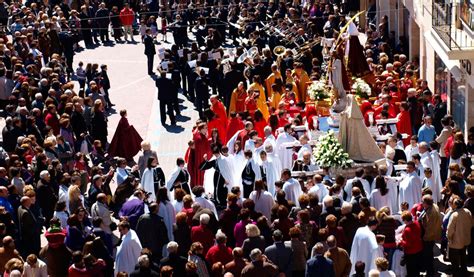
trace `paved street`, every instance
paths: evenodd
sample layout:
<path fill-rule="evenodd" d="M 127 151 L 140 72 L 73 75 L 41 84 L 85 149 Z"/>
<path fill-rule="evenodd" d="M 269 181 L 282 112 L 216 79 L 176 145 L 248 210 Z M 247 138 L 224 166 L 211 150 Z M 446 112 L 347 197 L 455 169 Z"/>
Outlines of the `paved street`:
<path fill-rule="evenodd" d="M 142 43 L 135 44 L 117 44 L 113 46 L 100 46 L 94 49 L 86 49 L 76 54 L 74 61 L 75 67 L 79 61 L 103 64 L 107 64 L 112 88 L 110 92 L 111 101 L 116 104 L 114 112 L 109 118 L 108 126 L 109 142 L 112 138 L 120 117 L 118 112 L 122 109 L 127 109 L 129 123 L 135 127 L 143 139 L 149 140 L 152 144 L 152 148 L 158 152 L 159 161 L 165 173 L 169 174 L 174 167 L 177 157 L 183 156 L 187 147 L 187 142 L 191 137 L 190 129 L 197 118 L 197 113 L 193 109 L 192 104 L 181 95 L 182 100 L 182 115 L 178 120 L 177 126 L 164 128 L 161 124 L 155 84 L 153 79 L 147 75 L 146 57 L 143 53 L 144 47 Z M 170 44 L 160 44 L 155 48 L 166 47 Z M 158 57 L 156 57 L 154 68 L 158 67 Z M 139 36 L 135 36 L 135 40 L 139 40 Z"/>

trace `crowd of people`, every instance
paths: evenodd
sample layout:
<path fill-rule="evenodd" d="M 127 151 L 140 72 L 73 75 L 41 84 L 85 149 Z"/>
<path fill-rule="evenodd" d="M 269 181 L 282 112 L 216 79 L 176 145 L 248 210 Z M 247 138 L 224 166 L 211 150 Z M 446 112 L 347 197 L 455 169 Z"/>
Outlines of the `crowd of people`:
<path fill-rule="evenodd" d="M 351 1 L 332 1 L 233 3 L 172 3 L 151 1 L 144 3 L 89 2 L 11 3 L 0 1 L 0 22 L 7 27 L 0 37 L 0 103 L 5 119 L 0 156 L 0 271 L 6 276 L 315 276 L 419 276 L 422 271 L 428 276 L 437 276 L 434 250 L 439 248 L 443 261 L 449 261 L 453 276 L 470 276 L 466 266 L 474 259 L 474 179 L 471 174 L 471 157 L 474 153 L 474 131 L 471 127 L 464 135 L 446 110 L 446 93 L 441 82 L 434 84 L 435 92 L 419 75 L 417 58 L 408 56 L 405 38 L 395 39 L 384 17 L 376 27 L 374 7 L 368 8 L 366 24 L 356 25 L 350 16 L 360 8 Z M 185 154 L 177 158 L 174 172 L 164 172 L 159 165 L 159 155 L 128 123 L 126 110 L 120 110 L 121 119 L 113 139 L 108 142 L 107 117 L 113 105 L 109 96 L 110 84 L 106 65 L 80 63 L 73 69 L 73 56 L 82 40 L 86 47 L 109 42 L 109 30 L 117 42 L 124 36 L 134 42 L 135 30 L 139 31 L 148 59 L 148 74 L 154 75 L 153 63 L 157 55 L 160 62 L 156 83 L 162 123 L 175 125 L 180 113 L 178 94 L 182 93 L 193 102 L 199 115 Z M 357 95 L 366 126 L 378 119 L 397 118 L 396 130 L 386 125 L 379 126 L 379 132 L 389 138 L 377 144 L 386 161 L 373 172 L 366 168 L 356 168 L 352 175 L 334 175 L 332 169 L 316 163 L 312 150 L 315 131 L 325 131 L 319 119 L 327 116 L 308 94 L 308 83 L 328 78 L 327 86 L 333 89 L 333 111 L 344 110 L 353 79 L 364 78 L 371 87 L 372 95 Z M 156 48 L 159 25 L 164 41 L 171 30 L 174 43 L 170 49 Z M 358 40 L 359 30 L 365 32 L 367 40 L 362 46 Z M 283 44 L 283 53 L 273 51 Z"/>

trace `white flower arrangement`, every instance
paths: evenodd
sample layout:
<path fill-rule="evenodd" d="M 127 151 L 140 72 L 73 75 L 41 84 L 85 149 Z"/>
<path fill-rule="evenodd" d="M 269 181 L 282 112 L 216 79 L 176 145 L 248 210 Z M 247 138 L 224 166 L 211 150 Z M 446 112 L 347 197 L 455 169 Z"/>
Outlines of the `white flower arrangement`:
<path fill-rule="evenodd" d="M 354 81 L 352 87 L 356 95 L 362 98 L 369 98 L 367 97 L 371 96 L 371 88 L 364 80 L 360 78 L 357 78 L 352 81 Z"/>
<path fill-rule="evenodd" d="M 340 168 L 344 168 L 351 167 L 353 161 L 349 158 L 349 154 L 344 151 L 341 145 L 336 138 L 333 131 L 331 129 L 327 134 L 320 137 L 318 143 L 313 151 L 313 155 L 317 163 L 322 167 Z"/>
<path fill-rule="evenodd" d="M 308 88 L 308 94 L 310 98 L 310 100 L 315 101 L 320 101 L 329 98 L 330 96 L 325 82 L 321 80 L 317 80 L 319 81 L 313 81 L 311 85 Z"/>

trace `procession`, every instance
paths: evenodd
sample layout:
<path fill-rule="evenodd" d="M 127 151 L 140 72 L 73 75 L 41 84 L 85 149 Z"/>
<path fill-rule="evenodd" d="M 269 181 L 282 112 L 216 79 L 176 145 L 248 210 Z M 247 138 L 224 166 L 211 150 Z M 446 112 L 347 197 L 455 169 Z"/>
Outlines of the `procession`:
<path fill-rule="evenodd" d="M 15 2 L 0 0 L 0 108 L 2 131 L 0 154 L 0 272 L 5 276 L 43 277 L 48 276 L 197 276 L 201 277 L 262 276 L 474 276 L 474 130 L 470 106 L 469 50 L 453 50 L 445 56 L 436 47 L 435 64 L 446 63 L 433 74 L 426 71 L 431 62 L 425 42 L 414 45 L 411 32 L 400 34 L 404 18 L 392 15 L 410 12 L 409 7 L 384 6 L 383 1 L 316 0 L 308 1 L 171 1 L 119 2 L 75 1 Z M 470 29 L 464 15 L 474 7 L 461 0 L 459 21 L 451 23 L 458 31 Z M 433 28 L 437 28 L 434 11 L 450 12 L 451 4 L 432 1 Z M 467 58 L 457 67 L 444 60 L 458 55 Z M 473 44 L 473 37 L 463 38 Z"/>

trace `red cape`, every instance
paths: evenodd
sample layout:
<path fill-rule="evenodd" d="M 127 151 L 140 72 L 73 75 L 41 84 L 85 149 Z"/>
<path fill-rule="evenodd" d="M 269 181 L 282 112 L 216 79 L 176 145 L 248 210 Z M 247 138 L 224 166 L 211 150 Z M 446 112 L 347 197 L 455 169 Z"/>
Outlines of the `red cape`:
<path fill-rule="evenodd" d="M 263 118 L 262 120 L 254 122 L 254 128 L 257 132 L 259 137 L 263 139 L 265 138 L 264 129 L 266 125 L 267 127 L 267 123 Z"/>
<path fill-rule="evenodd" d="M 220 141 L 224 144 L 226 144 L 226 139 L 227 133 L 226 135 L 226 130 L 221 121 L 221 120 L 215 118 L 208 122 L 208 138 L 211 138 L 212 132 L 212 131 L 215 127 L 217 129 Z"/>
<path fill-rule="evenodd" d="M 211 110 L 216 114 L 217 118 L 222 124 L 224 127 L 224 131 L 227 127 L 227 116 L 226 109 L 222 102 L 221 101 L 217 101 L 215 105 L 214 103 L 211 107 Z M 224 138 L 226 137 L 222 138 L 220 139 L 226 139 Z"/>
<path fill-rule="evenodd" d="M 144 141 L 132 125 L 129 125 L 127 118 L 122 117 L 119 122 L 116 131 L 110 144 L 108 150 L 109 155 L 116 157 L 122 157 L 128 159 L 132 159 L 141 149 L 141 142 Z"/>
<path fill-rule="evenodd" d="M 233 136 L 240 130 L 244 129 L 244 124 L 240 118 L 236 117 L 234 118 L 230 118 L 228 122 L 226 136 L 226 141 L 228 141 Z"/>
<path fill-rule="evenodd" d="M 195 146 L 194 151 L 189 152 L 191 153 L 194 152 L 194 155 L 189 155 L 188 169 L 190 173 L 191 177 L 191 187 L 198 185 L 203 186 L 204 179 L 204 175 L 205 171 L 199 170 L 199 166 L 204 161 L 203 157 L 206 153 L 210 159 L 211 157 L 211 151 L 209 143 L 207 137 L 196 130 L 193 135 L 193 139 Z M 191 162 L 191 166 L 189 165 Z M 194 168 L 190 168 L 192 166 Z"/>
<path fill-rule="evenodd" d="M 412 128 L 410 115 L 408 111 L 401 111 L 399 114 L 399 120 L 397 124 L 396 123 L 397 128 L 397 132 L 402 134 L 404 133 L 408 134 L 408 138 L 403 140 L 404 145 L 406 146 L 409 144 L 411 135 L 412 135 Z"/>

